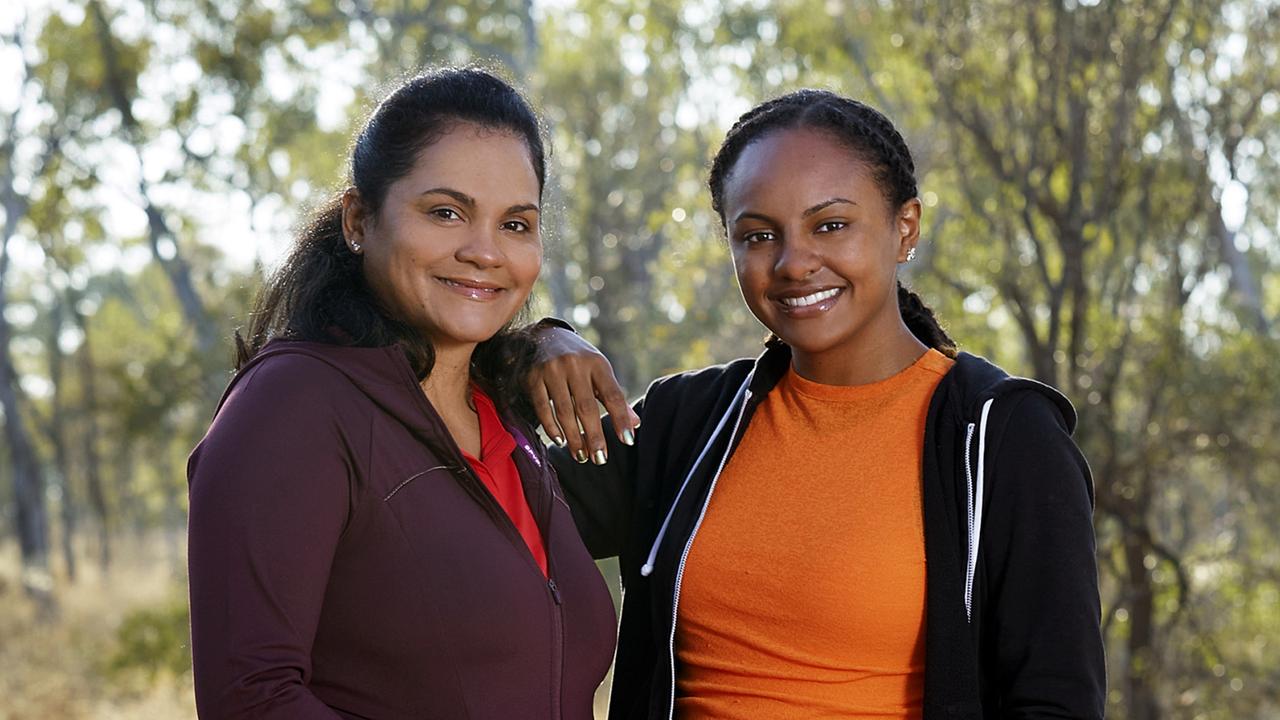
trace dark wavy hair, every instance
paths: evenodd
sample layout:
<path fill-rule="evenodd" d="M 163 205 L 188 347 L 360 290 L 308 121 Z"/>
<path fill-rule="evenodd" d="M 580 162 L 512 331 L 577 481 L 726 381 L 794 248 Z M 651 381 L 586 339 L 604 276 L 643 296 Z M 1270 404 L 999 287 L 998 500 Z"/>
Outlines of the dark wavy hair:
<path fill-rule="evenodd" d="M 238 371 L 272 339 L 281 338 L 363 347 L 401 346 L 420 381 L 429 375 L 436 359 L 431 341 L 400 318 L 390 315 L 377 301 L 362 275 L 362 256 L 353 253 L 346 242 L 342 226 L 341 193 L 321 205 L 299 231 L 285 260 L 270 276 L 256 298 L 246 335 L 236 332 Z M 421 152 L 461 123 L 514 134 L 525 141 L 542 192 L 545 179 L 545 154 L 541 122 L 528 103 L 511 85 L 484 69 L 470 67 L 433 70 L 406 81 L 381 102 L 358 134 L 351 149 L 349 181 L 375 218 L 392 184 L 410 173 Z M 533 416 L 520 380 L 532 365 L 534 344 L 530 332 L 513 328 L 528 313 L 523 309 L 500 332 L 477 346 L 471 360 L 471 378 L 502 407 L 527 417 Z"/>
<path fill-rule="evenodd" d="M 741 116 L 731 128 L 713 160 L 708 181 L 714 209 L 724 225 L 723 193 L 726 180 L 743 151 L 753 142 L 776 130 L 802 128 L 817 130 L 825 133 L 854 152 L 867 165 L 892 213 L 918 194 L 914 162 L 905 140 L 887 117 L 868 105 L 827 91 L 804 89 L 762 103 Z M 955 344 L 938 322 L 933 311 L 913 292 L 899 282 L 897 288 L 899 308 L 906 325 L 921 342 L 951 357 L 957 353 Z M 782 342 L 775 336 L 770 338 L 770 344 Z"/>

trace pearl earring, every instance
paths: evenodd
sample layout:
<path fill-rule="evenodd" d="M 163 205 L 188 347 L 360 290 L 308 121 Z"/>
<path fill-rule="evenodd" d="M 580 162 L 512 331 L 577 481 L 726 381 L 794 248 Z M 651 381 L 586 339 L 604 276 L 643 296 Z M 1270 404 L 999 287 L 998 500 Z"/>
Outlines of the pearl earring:
<path fill-rule="evenodd" d="M 361 244 L 357 242 L 353 242 L 349 245 L 353 253 L 360 253 L 361 249 Z"/>
<path fill-rule="evenodd" d="M 913 247 L 908 250 L 906 257 L 906 261 L 910 262 L 914 260 L 916 255 L 916 249 Z"/>

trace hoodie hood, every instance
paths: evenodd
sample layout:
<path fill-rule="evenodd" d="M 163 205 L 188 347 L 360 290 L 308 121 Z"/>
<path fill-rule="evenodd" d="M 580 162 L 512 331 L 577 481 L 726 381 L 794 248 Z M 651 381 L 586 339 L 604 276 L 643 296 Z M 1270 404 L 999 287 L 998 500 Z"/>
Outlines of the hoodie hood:
<path fill-rule="evenodd" d="M 1058 390 L 1037 380 L 1011 375 L 982 357 L 961 351 L 956 358 L 956 363 L 949 375 L 954 377 L 951 387 L 960 394 L 959 405 L 965 415 L 971 417 L 977 415 L 987 400 L 1002 398 L 1017 392 L 1028 391 L 1040 394 L 1052 401 L 1064 418 L 1069 433 L 1074 432 L 1077 422 L 1077 413 L 1068 399 Z"/>
<path fill-rule="evenodd" d="M 282 340 L 278 339 L 269 342 L 234 376 L 219 404 L 219 409 L 236 386 L 253 373 L 254 368 L 273 359 L 300 355 L 323 363 L 346 377 L 354 389 L 365 396 L 378 408 L 401 424 L 442 459 L 451 458 L 460 466 L 464 461 L 443 421 L 419 388 L 418 381 L 402 349 L 397 345 L 378 347 L 356 347 L 309 341 Z M 516 435 L 517 442 L 531 455 L 528 441 L 521 435 Z M 510 428 L 509 418 L 504 416 L 504 421 Z"/>

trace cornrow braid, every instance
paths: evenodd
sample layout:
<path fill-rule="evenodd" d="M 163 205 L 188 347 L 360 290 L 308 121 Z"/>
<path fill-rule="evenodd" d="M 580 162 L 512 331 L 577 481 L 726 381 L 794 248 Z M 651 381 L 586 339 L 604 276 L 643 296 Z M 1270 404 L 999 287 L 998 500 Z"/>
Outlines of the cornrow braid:
<path fill-rule="evenodd" d="M 724 225 L 724 188 L 728 177 L 741 154 L 750 144 L 776 130 L 802 128 L 821 131 L 850 149 L 867 165 L 892 213 L 918 195 L 914 161 L 905 139 L 885 115 L 864 103 L 823 90 L 802 89 L 762 103 L 741 116 L 729 130 L 711 165 L 708 181 L 713 207 Z M 915 293 L 898 283 L 899 308 L 906 325 L 920 341 L 952 357 L 956 354 L 955 344 L 938 322 L 932 310 Z"/>

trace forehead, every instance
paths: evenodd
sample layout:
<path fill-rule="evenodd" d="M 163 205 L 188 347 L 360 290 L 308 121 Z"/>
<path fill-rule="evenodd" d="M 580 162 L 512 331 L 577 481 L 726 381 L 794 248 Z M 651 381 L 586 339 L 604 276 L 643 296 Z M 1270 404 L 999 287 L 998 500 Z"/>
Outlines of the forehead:
<path fill-rule="evenodd" d="M 530 150 L 524 137 L 505 129 L 497 129 L 462 123 L 451 128 L 419 152 L 413 167 L 404 179 L 407 191 L 420 192 L 428 187 L 446 186 L 477 198 L 518 196 L 519 202 L 536 202 L 539 194 L 539 183 Z"/>
<path fill-rule="evenodd" d="M 739 156 L 726 179 L 724 194 L 726 217 L 733 217 L 733 208 L 745 204 L 755 205 L 765 202 L 775 203 L 790 200 L 811 205 L 837 195 L 857 200 L 861 197 L 883 197 L 880 189 L 872 177 L 869 166 L 858 153 L 826 132 L 804 128 L 791 128 L 772 131 L 750 143 Z"/>

